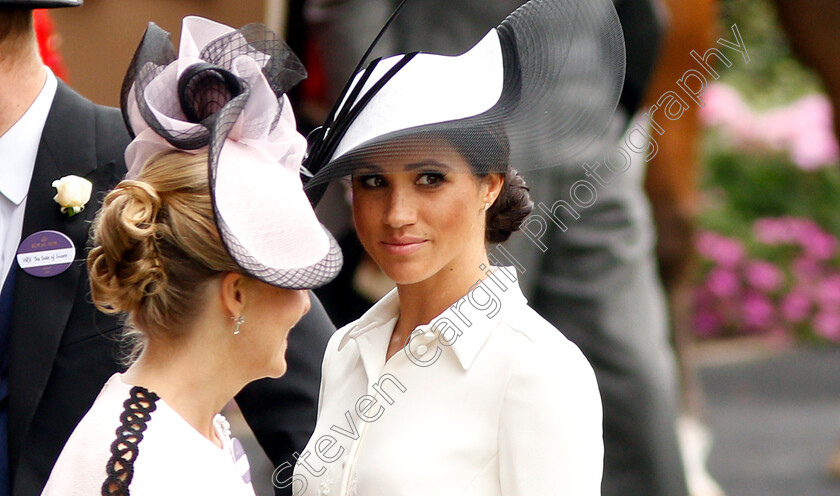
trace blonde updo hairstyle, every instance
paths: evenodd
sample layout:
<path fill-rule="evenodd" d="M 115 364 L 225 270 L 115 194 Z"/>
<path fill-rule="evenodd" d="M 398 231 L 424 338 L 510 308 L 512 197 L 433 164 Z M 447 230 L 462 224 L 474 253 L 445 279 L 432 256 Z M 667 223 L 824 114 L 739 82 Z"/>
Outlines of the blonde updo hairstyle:
<path fill-rule="evenodd" d="M 172 151 L 156 156 L 145 164 L 135 179 L 122 181 L 106 197 L 103 205 L 97 214 L 92 227 L 94 245 L 87 258 L 93 300 L 97 308 L 106 313 L 126 315 L 127 338 L 135 347 L 129 354 L 129 361 L 136 357 L 144 341 L 150 337 L 175 338 L 182 332 L 183 325 L 195 317 L 201 305 L 202 290 L 208 281 L 224 272 L 241 272 L 222 244 L 215 222 L 208 184 L 207 155 Z"/>

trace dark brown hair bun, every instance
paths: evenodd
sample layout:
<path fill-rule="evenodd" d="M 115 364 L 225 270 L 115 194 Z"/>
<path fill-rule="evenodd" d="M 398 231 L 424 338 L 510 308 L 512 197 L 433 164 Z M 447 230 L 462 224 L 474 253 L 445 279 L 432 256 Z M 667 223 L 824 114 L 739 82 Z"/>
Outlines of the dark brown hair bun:
<path fill-rule="evenodd" d="M 516 169 L 509 169 L 505 172 L 504 183 L 499 196 L 487 212 L 486 220 L 485 241 L 492 243 L 500 243 L 506 241 L 513 232 L 517 231 L 533 209 L 533 202 L 530 197 L 529 189 L 525 181 Z"/>

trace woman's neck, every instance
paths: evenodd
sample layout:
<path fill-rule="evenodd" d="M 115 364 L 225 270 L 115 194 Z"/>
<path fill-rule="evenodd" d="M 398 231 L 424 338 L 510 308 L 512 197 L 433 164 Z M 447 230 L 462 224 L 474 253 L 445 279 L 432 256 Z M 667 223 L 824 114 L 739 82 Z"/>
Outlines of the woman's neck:
<path fill-rule="evenodd" d="M 417 326 L 426 324 L 467 294 L 468 290 L 477 282 L 486 278 L 486 272 L 490 265 L 483 244 L 480 249 L 464 259 L 456 259 L 438 272 L 424 281 L 409 285 L 397 285 L 400 302 L 400 314 L 393 334 L 394 340 L 404 343 L 411 333 Z"/>
<path fill-rule="evenodd" d="M 221 440 L 217 437 L 213 424 L 213 419 L 232 398 L 245 386 L 245 382 L 235 380 L 235 371 L 231 371 L 228 361 L 223 358 L 227 355 L 219 350 L 212 350 L 196 340 L 184 339 L 177 342 L 168 341 L 162 342 L 149 341 L 138 359 L 124 374 L 124 379 L 130 384 L 144 387 L 157 394 L 174 410 L 201 434 L 221 448 Z"/>

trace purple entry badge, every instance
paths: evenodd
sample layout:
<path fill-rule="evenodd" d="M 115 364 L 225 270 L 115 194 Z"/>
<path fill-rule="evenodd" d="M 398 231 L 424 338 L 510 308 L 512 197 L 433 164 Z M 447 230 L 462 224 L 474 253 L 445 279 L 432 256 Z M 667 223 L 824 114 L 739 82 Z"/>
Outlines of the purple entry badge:
<path fill-rule="evenodd" d="M 36 277 L 51 277 L 61 274 L 71 266 L 76 254 L 75 247 L 71 239 L 66 235 L 60 232 L 51 230 L 37 231 L 25 238 L 18 248 L 17 257 L 18 266 L 29 274 Z"/>

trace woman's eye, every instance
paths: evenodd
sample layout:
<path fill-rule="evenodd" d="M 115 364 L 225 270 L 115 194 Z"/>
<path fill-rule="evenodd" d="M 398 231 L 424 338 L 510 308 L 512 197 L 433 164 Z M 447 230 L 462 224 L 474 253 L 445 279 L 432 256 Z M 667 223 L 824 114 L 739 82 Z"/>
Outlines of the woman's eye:
<path fill-rule="evenodd" d="M 430 172 L 420 174 L 417 180 L 417 184 L 422 185 L 435 185 L 443 182 L 445 177 L 443 173 Z"/>
<path fill-rule="evenodd" d="M 356 179 L 360 185 L 364 188 L 369 189 L 373 189 L 383 187 L 386 183 L 384 177 L 377 175 L 367 175 L 365 176 L 361 176 Z"/>

